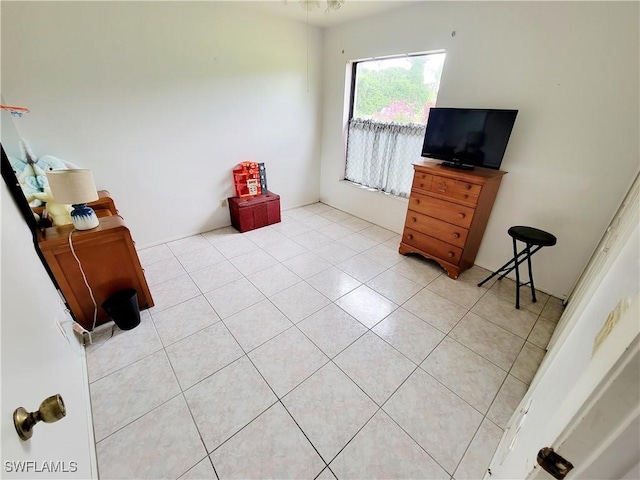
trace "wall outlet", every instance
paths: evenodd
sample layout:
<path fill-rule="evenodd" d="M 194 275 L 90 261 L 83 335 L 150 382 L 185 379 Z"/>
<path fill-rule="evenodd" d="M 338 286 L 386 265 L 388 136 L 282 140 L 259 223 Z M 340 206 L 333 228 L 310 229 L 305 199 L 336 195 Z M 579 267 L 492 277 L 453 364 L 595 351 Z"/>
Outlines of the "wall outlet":
<path fill-rule="evenodd" d="M 226 207 L 227 205 L 227 199 L 221 199 L 220 202 L 220 206 L 222 207 Z"/>

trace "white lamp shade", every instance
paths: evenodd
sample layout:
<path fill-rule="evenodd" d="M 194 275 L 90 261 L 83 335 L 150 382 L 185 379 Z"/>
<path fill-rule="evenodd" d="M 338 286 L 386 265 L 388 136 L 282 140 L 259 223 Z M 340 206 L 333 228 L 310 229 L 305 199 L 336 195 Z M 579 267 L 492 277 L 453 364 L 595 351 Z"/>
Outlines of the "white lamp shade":
<path fill-rule="evenodd" d="M 64 170 L 57 170 L 47 171 L 47 179 L 53 196 L 56 203 L 65 204 L 82 204 L 97 200 L 99 199 L 91 170 L 85 169 L 68 169 Z"/>

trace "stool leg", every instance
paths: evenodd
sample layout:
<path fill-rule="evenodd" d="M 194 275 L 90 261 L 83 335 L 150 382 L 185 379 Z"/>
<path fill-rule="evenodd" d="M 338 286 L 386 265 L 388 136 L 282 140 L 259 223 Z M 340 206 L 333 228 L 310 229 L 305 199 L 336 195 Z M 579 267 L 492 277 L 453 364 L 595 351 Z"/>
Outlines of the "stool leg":
<path fill-rule="evenodd" d="M 535 290 L 533 277 L 531 259 L 532 253 L 530 253 L 530 244 L 527 243 L 526 249 L 527 251 L 528 270 L 529 272 L 530 285 L 532 294 L 532 302 L 537 302 L 536 296 L 535 294 Z"/>
<path fill-rule="evenodd" d="M 519 263 L 516 261 L 515 269 L 516 273 L 516 309 L 520 309 L 520 282 L 519 267 Z M 517 239 L 513 238 L 513 242 L 514 258 L 516 258 L 518 254 L 517 253 L 517 249 L 516 240 Z"/>
<path fill-rule="evenodd" d="M 517 260 L 518 259 L 511 259 L 501 267 L 486 278 L 476 285 L 480 287 L 488 281 L 494 277 L 499 274 L 504 270 L 506 270 L 504 274 L 499 277 L 499 281 L 500 280 L 507 274 L 516 267 L 510 267 L 511 263 Z"/>
<path fill-rule="evenodd" d="M 501 280 L 512 271 L 516 268 L 516 263 L 519 264 L 525 261 L 526 257 L 525 255 L 526 253 L 526 249 L 524 249 L 520 252 L 517 255 L 502 266 L 479 283 L 476 286 L 480 287 L 488 281 L 497 275 L 500 275 L 498 280 Z M 531 254 L 535 253 L 535 250 L 531 253 Z"/>

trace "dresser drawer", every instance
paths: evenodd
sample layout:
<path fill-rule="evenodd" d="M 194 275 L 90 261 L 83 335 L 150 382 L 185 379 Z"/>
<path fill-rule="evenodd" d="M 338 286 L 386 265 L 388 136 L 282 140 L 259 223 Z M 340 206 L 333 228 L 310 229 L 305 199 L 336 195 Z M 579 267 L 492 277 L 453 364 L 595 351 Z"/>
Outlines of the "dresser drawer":
<path fill-rule="evenodd" d="M 461 258 L 463 249 L 452 245 L 445 242 L 416 231 L 409 228 L 405 228 L 403 234 L 402 242 L 421 250 L 452 264 L 457 265 Z"/>
<path fill-rule="evenodd" d="M 416 192 L 412 192 L 409 201 L 408 209 L 420 213 L 469 229 L 474 213 L 474 209 L 451 202 L 420 194 Z"/>
<path fill-rule="evenodd" d="M 430 191 L 443 195 L 452 196 L 454 191 L 456 180 L 445 177 L 435 176 L 432 182 Z"/>
<path fill-rule="evenodd" d="M 481 185 L 474 184 L 462 181 L 456 181 L 453 192 L 453 197 L 476 204 L 477 204 L 478 200 L 482 187 Z"/>
<path fill-rule="evenodd" d="M 466 242 L 468 234 L 468 230 L 464 228 L 409 210 L 408 209 L 405 226 L 419 232 L 427 234 L 432 237 L 442 240 L 448 243 L 463 248 Z"/>
<path fill-rule="evenodd" d="M 419 172 L 415 172 L 413 181 L 412 188 L 426 191 L 430 190 L 432 185 L 433 175 L 428 174 Z"/>
<path fill-rule="evenodd" d="M 474 184 L 467 182 L 439 176 L 434 176 L 431 182 L 431 186 L 430 191 L 437 194 L 442 195 L 476 204 L 481 190 L 481 185 Z"/>

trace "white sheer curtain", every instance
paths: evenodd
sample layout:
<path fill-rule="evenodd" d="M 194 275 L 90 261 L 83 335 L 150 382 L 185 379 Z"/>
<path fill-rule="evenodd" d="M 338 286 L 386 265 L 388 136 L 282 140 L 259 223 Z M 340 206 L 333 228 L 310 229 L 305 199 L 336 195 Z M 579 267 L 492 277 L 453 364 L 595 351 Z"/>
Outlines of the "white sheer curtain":
<path fill-rule="evenodd" d="M 412 183 L 413 173 L 412 163 L 420 157 L 425 131 L 425 125 L 388 123 L 377 122 L 372 120 L 352 119 L 349 123 L 345 179 L 398 196 L 408 198 Z"/>

